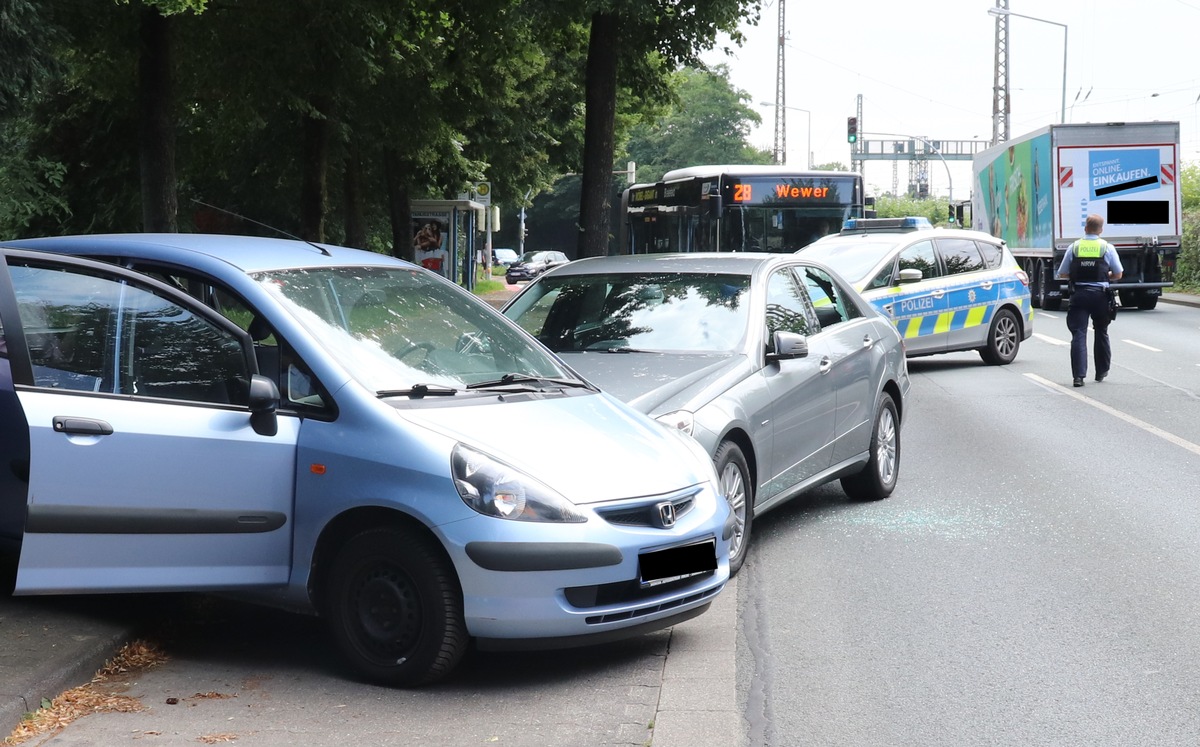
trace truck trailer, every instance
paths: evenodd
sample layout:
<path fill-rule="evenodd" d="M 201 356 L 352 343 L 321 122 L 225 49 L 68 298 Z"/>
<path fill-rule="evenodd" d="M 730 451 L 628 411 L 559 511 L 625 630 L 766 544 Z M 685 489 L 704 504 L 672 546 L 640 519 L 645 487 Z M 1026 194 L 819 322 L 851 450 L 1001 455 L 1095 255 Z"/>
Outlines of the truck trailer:
<path fill-rule="evenodd" d="M 1088 214 L 1098 214 L 1106 220 L 1102 237 L 1116 247 L 1125 275 L 1113 286 L 1118 292 L 1121 306 L 1147 310 L 1155 308 L 1163 289 L 1173 284 L 1164 280 L 1164 268 L 1173 267 L 1181 248 L 1181 193 L 1179 181 L 1179 122 L 1113 123 L 1050 125 L 979 152 L 973 157 L 972 227 L 1003 239 L 1030 279 L 1033 306 L 1057 311 L 1070 294 L 1067 282 L 1056 277 L 1058 268 L 1070 244 L 1084 236 L 1083 224 Z"/>

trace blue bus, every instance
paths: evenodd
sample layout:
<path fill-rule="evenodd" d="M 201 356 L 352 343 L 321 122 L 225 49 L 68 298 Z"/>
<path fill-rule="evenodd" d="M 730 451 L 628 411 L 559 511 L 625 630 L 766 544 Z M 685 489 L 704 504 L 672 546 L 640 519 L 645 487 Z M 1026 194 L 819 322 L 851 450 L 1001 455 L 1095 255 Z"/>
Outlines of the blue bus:
<path fill-rule="evenodd" d="M 824 235 L 838 232 L 845 219 L 867 217 L 862 175 L 855 172 L 798 170 L 784 165 L 710 165 L 671 170 L 657 183 L 632 185 L 622 194 L 621 254 L 708 251 L 761 251 L 777 253 L 795 252 Z"/>

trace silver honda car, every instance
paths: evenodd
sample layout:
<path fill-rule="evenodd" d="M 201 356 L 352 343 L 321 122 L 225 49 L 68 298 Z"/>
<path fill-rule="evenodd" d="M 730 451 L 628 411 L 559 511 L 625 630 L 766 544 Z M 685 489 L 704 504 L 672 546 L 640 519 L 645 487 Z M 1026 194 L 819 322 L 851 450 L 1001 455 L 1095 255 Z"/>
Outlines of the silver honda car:
<path fill-rule="evenodd" d="M 900 460 L 901 425 L 910 384 L 903 342 L 893 325 L 826 266 L 798 255 L 740 253 L 639 255 L 583 259 L 545 273 L 510 301 L 502 312 L 538 338 L 587 379 L 645 413 L 692 435 L 712 457 L 737 524 L 731 544 L 731 570 L 736 572 L 745 560 L 754 517 L 811 488 L 836 479 L 853 499 L 885 499 L 896 485 Z"/>

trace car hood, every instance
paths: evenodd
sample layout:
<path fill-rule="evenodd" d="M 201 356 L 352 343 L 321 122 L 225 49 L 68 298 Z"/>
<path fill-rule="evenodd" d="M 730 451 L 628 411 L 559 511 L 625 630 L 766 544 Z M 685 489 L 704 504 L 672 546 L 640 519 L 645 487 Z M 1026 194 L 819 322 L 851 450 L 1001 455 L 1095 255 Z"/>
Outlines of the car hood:
<path fill-rule="evenodd" d="M 605 391 L 626 402 L 638 411 L 654 415 L 663 414 L 678 409 L 694 410 L 730 387 L 734 381 L 749 374 L 750 362 L 745 354 L 680 354 L 649 352 L 638 353 L 579 352 L 575 353 L 561 353 L 560 357 L 582 376 Z"/>
<path fill-rule="evenodd" d="M 711 462 L 695 442 L 681 433 L 644 417 L 605 393 L 497 401 L 477 406 L 453 406 L 402 410 L 403 418 L 487 453 L 518 468 L 556 490 L 578 505 L 669 493 L 713 479 Z"/>

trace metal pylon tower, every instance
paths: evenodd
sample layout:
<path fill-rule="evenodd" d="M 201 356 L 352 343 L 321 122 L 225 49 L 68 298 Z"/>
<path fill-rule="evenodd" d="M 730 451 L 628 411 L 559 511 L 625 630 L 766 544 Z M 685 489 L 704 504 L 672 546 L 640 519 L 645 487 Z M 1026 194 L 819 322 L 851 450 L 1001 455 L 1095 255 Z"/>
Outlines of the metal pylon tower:
<path fill-rule="evenodd" d="M 774 163 L 779 164 L 786 164 L 786 107 L 785 84 L 785 0 L 778 0 L 777 72 L 776 79 L 774 151 Z"/>
<path fill-rule="evenodd" d="M 1008 27 L 1009 15 L 1000 14 L 995 17 L 995 53 L 992 145 L 1010 139 L 1009 117 L 1010 113 L 1008 50 Z M 1008 12 L 1008 0 L 996 0 L 996 8 Z"/>

